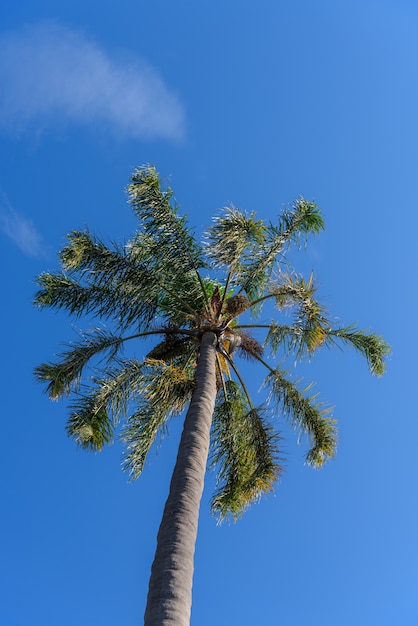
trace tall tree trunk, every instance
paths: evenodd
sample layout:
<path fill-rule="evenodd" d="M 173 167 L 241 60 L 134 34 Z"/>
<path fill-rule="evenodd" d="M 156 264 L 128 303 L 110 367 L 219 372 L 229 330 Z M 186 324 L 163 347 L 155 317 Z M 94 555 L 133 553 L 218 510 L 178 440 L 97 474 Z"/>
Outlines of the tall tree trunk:
<path fill-rule="evenodd" d="M 196 385 L 186 417 L 170 488 L 157 539 L 157 546 L 151 573 L 144 626 L 188 626 L 190 622 L 191 598 L 195 545 L 197 534 L 199 510 L 203 488 L 209 447 L 210 430 L 216 395 L 216 335 L 208 331 L 202 338 L 196 373 Z"/>

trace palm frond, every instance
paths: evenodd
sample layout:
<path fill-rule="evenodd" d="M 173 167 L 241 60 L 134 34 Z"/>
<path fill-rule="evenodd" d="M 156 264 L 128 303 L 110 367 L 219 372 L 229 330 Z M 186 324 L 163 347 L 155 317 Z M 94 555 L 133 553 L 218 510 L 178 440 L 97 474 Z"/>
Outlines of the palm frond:
<path fill-rule="evenodd" d="M 230 514 L 235 520 L 244 512 L 246 508 L 263 494 L 271 490 L 281 471 L 278 461 L 278 436 L 266 420 L 262 410 L 249 407 L 246 397 L 236 382 L 227 380 L 226 385 L 227 397 L 218 401 L 215 408 L 212 437 L 211 465 L 218 468 L 217 482 L 219 486 L 212 500 L 212 510 L 218 513 L 221 521 Z"/>
<path fill-rule="evenodd" d="M 158 299 L 151 296 L 153 286 L 148 282 L 142 280 L 138 273 L 130 282 L 122 281 L 112 284 L 110 274 L 108 277 L 109 281 L 108 285 L 95 284 L 93 275 L 91 278 L 93 282 L 90 284 L 85 281 L 85 275 L 81 276 L 82 282 L 76 277 L 70 277 L 60 272 L 44 273 L 37 277 L 37 284 L 41 287 L 35 295 L 34 304 L 42 308 L 48 307 L 65 310 L 69 313 L 78 317 L 82 315 L 89 314 L 99 318 L 114 320 L 123 328 L 135 322 L 137 328 L 141 330 L 147 330 L 156 316 L 158 309 Z"/>
<path fill-rule="evenodd" d="M 167 421 L 171 416 L 181 413 L 190 400 L 194 385 L 193 373 L 189 371 L 172 364 L 167 364 L 160 360 L 148 359 L 142 373 L 140 406 L 137 411 L 130 416 L 120 438 L 126 443 L 127 452 L 124 458 L 124 469 L 129 472 L 132 479 L 136 479 L 142 472 L 146 456 L 158 432 L 162 432 Z"/>
<path fill-rule="evenodd" d="M 131 183 L 128 188 L 130 203 L 134 212 L 140 219 L 145 233 L 155 244 L 156 259 L 162 259 L 165 267 L 171 266 L 172 273 L 179 275 L 193 270 L 197 272 L 199 268 L 204 267 L 203 257 L 201 248 L 195 240 L 189 228 L 186 227 L 186 218 L 178 215 L 178 207 L 172 202 L 173 192 L 169 187 L 163 190 L 160 177 L 155 168 L 151 166 L 145 166 L 135 170 L 131 178 Z"/>
<path fill-rule="evenodd" d="M 82 341 L 73 344 L 71 349 L 59 355 L 60 359 L 57 363 L 44 363 L 36 367 L 34 371 L 35 377 L 38 382 L 49 382 L 46 389 L 50 398 L 54 400 L 69 394 L 72 390 L 77 389 L 83 369 L 90 360 L 97 355 L 107 352 L 107 360 L 114 359 L 124 341 L 123 337 L 117 336 L 109 332 L 102 329 L 94 329 L 93 331 L 82 333 Z"/>
<path fill-rule="evenodd" d="M 199 279 L 195 272 L 188 272 L 179 277 L 171 275 L 167 280 L 169 286 L 163 288 L 160 298 L 160 311 L 167 323 L 173 326 L 189 326 L 195 324 L 200 318 L 203 313 L 209 313 L 209 302 L 216 285 L 215 281 L 205 277 Z"/>
<path fill-rule="evenodd" d="M 289 417 L 294 428 L 300 432 L 308 434 L 311 442 L 311 447 L 306 456 L 306 462 L 313 467 L 320 467 L 327 460 L 335 455 L 337 440 L 336 422 L 329 416 L 331 409 L 325 408 L 323 404 L 316 401 L 317 395 L 307 395 L 313 385 L 308 386 L 302 393 L 296 385 L 287 379 L 278 367 L 268 375 L 266 382 L 271 392 L 271 399 L 275 402 L 277 409 Z"/>
<path fill-rule="evenodd" d="M 282 325 L 271 322 L 265 341 L 265 345 L 269 347 L 275 357 L 281 348 L 285 356 L 293 354 L 298 360 L 305 355 L 310 355 L 318 348 L 322 346 L 326 342 L 328 334 L 328 329 L 320 325 Z"/>
<path fill-rule="evenodd" d="M 163 435 L 169 415 L 161 409 L 158 405 L 143 403 L 137 411 L 131 415 L 121 436 L 126 445 L 126 451 L 124 455 L 123 465 L 123 469 L 128 472 L 132 480 L 137 479 L 142 473 L 147 455 L 158 433 Z"/>
<path fill-rule="evenodd" d="M 390 346 L 385 342 L 381 336 L 373 333 L 368 333 L 363 330 L 359 330 L 354 326 L 349 326 L 329 330 L 327 334 L 327 339 L 328 343 L 333 343 L 334 339 L 350 345 L 363 355 L 366 359 L 371 373 L 381 377 L 384 373 L 386 368 L 385 357 L 390 354 L 391 350 Z"/>
<path fill-rule="evenodd" d="M 178 414 L 183 411 L 188 400 L 190 400 L 194 385 L 194 371 L 190 368 L 181 367 L 174 363 L 166 363 L 160 360 L 148 358 L 145 362 L 141 384 L 142 395 L 150 402 L 159 404 L 166 412 Z"/>
<path fill-rule="evenodd" d="M 215 217 L 213 221 L 213 225 L 209 228 L 206 234 L 207 254 L 215 266 L 236 268 L 239 267 L 242 255 L 248 248 L 252 248 L 256 244 L 262 244 L 264 240 L 266 228 L 263 221 L 254 219 L 254 213 L 248 216 L 237 208 L 233 207 L 226 207 L 223 211 L 223 215 Z"/>
<path fill-rule="evenodd" d="M 316 290 L 312 273 L 308 280 L 294 273 L 280 271 L 275 279 L 270 282 L 267 288 L 269 297 L 273 297 L 279 310 L 294 306 L 309 300 L 314 297 Z"/>
<path fill-rule="evenodd" d="M 81 447 L 92 450 L 99 450 L 107 443 L 111 443 L 115 429 L 121 418 L 126 418 L 131 404 L 140 397 L 143 377 L 143 364 L 135 359 L 118 359 L 113 361 L 113 366 L 105 369 L 104 376 L 97 378 L 92 378 L 95 387 L 82 387 L 83 393 L 78 393 L 75 401 L 71 406 L 72 410 L 67 426 L 67 434 L 74 439 Z"/>
<path fill-rule="evenodd" d="M 119 358 L 112 361 L 112 366 L 105 369 L 102 377 L 92 379 L 100 389 L 100 399 L 107 407 L 112 416 L 113 423 L 117 425 L 120 419 L 127 416 L 130 404 L 138 399 L 142 391 L 142 386 L 144 363 L 136 359 L 125 359 Z"/>
<path fill-rule="evenodd" d="M 106 312 L 108 308 L 107 294 L 104 294 L 102 289 L 83 286 L 80 282 L 60 272 L 48 273 L 44 272 L 37 277 L 36 282 L 41 288 L 36 293 L 34 299 L 34 304 L 40 308 L 47 307 L 66 310 L 72 315 L 80 316 L 84 313 L 89 313 L 97 308 L 99 315 L 106 317 Z"/>
<path fill-rule="evenodd" d="M 325 343 L 331 326 L 325 308 L 314 298 L 315 290 L 312 274 L 307 282 L 301 277 L 280 273 L 278 280 L 269 285 L 269 295 L 275 299 L 277 307 L 281 310 L 291 307 L 295 307 L 295 317 L 292 325 L 285 325 L 272 322 L 268 333 L 265 342 L 271 349 L 275 356 L 279 349 L 283 349 L 285 354 L 294 354 L 298 360 L 306 354 L 310 355 Z"/>
<path fill-rule="evenodd" d="M 112 305 L 117 302 L 116 311 L 123 320 L 128 319 L 128 324 L 134 317 L 138 318 L 145 317 L 149 322 L 149 317 L 156 314 L 158 307 L 158 294 L 160 282 L 160 275 L 152 269 L 152 260 L 155 256 L 153 250 L 146 246 L 143 240 L 139 253 L 138 246 L 133 250 L 131 243 L 123 247 L 115 246 L 111 249 L 87 231 L 72 231 L 68 237 L 69 242 L 60 252 L 61 263 L 64 270 L 81 278 L 85 285 L 101 288 L 103 293 L 118 296 L 112 298 Z"/>
<path fill-rule="evenodd" d="M 280 217 L 278 227 L 271 224 L 266 228 L 266 238 L 265 243 L 249 256 L 243 270 L 241 281 L 241 289 L 246 292 L 250 300 L 254 300 L 262 295 L 267 284 L 279 255 L 283 253 L 287 245 L 293 242 L 299 245 L 302 239 L 310 233 L 317 233 L 324 228 L 323 219 L 316 204 L 300 198 L 293 204 L 292 209 L 284 211 Z"/>
<path fill-rule="evenodd" d="M 107 411 L 106 404 L 101 401 L 100 396 L 100 390 L 92 390 L 88 396 L 77 396 L 70 406 L 71 412 L 66 427 L 67 434 L 79 445 L 86 450 L 96 451 L 100 451 L 105 444 L 112 443 L 114 432 L 114 427 Z"/>
<path fill-rule="evenodd" d="M 287 239 L 291 239 L 296 243 L 309 234 L 319 234 L 324 228 L 324 221 L 319 208 L 314 202 L 307 200 L 300 196 L 293 204 L 291 209 L 285 211 L 281 214 L 278 227 L 272 227 L 277 236 L 283 236 Z"/>

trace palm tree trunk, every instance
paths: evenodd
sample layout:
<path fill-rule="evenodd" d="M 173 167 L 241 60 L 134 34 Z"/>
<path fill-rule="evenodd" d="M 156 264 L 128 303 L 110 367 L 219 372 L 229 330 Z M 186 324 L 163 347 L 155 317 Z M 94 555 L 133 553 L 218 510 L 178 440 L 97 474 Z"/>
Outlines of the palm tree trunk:
<path fill-rule="evenodd" d="M 195 545 L 197 534 L 199 510 L 204 483 L 212 418 L 216 394 L 216 345 L 217 339 L 214 333 L 206 332 L 202 338 L 196 373 L 196 385 L 186 417 L 170 487 L 170 491 L 165 507 L 157 539 L 157 546 L 151 573 L 144 626 L 188 626 L 190 622 L 191 598 Z"/>

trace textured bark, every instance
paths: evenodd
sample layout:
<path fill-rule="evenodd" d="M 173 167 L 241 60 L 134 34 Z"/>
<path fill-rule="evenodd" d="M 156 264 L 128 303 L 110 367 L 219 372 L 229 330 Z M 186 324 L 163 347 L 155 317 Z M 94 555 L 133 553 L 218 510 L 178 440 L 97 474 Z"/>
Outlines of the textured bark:
<path fill-rule="evenodd" d="M 191 598 L 195 545 L 197 534 L 199 510 L 203 488 L 208 454 L 210 430 L 216 394 L 216 337 L 214 333 L 208 332 L 203 335 L 196 372 L 196 387 L 186 416 L 175 467 L 171 481 L 170 491 L 165 507 L 157 539 L 157 546 L 151 573 L 144 626 L 188 626 L 190 622 Z"/>

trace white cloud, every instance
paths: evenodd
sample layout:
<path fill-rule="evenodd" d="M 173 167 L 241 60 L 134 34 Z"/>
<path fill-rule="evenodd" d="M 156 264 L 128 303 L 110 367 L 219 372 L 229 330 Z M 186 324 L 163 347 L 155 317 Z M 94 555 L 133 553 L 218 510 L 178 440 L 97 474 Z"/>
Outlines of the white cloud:
<path fill-rule="evenodd" d="M 25 217 L 14 210 L 3 193 L 1 193 L 0 200 L 0 230 L 14 242 L 23 253 L 30 256 L 39 257 L 45 256 L 44 248 L 41 237 L 37 231 L 31 220 Z"/>
<path fill-rule="evenodd" d="M 180 138 L 183 134 L 184 122 L 183 108 L 175 94 L 169 90 L 155 70 L 141 60 L 128 61 L 110 57 L 98 44 L 81 33 L 54 22 L 44 22 L 0 35 L 0 126 L 14 132 L 23 130 L 29 127 L 46 128 L 65 122 L 84 124 L 99 124 L 112 132 L 129 137 L 150 138 L 160 137 L 174 139 Z"/>

